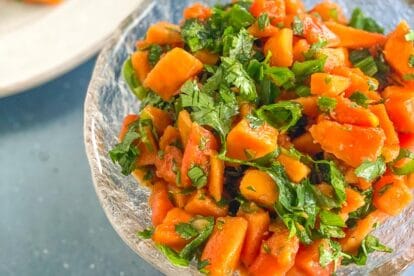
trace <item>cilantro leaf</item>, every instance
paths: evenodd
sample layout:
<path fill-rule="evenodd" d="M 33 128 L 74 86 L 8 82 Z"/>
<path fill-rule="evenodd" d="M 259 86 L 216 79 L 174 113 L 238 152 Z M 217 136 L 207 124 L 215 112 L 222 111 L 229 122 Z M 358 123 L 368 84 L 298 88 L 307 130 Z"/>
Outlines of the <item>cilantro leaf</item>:
<path fill-rule="evenodd" d="M 240 5 L 236 4 L 235 4 L 227 11 L 224 17 L 224 18 L 230 26 L 234 27 L 236 31 L 242 29 L 240 28 L 245 28 L 253 24 L 255 20 L 255 19 L 248 10 Z"/>
<path fill-rule="evenodd" d="M 302 116 L 302 110 L 300 104 L 294 102 L 288 101 L 282 101 L 277 103 L 263 106 L 256 111 L 257 116 L 262 120 L 267 122 L 272 126 L 278 129 L 283 133 L 289 130 L 291 127 L 296 125 L 296 124 Z"/>
<path fill-rule="evenodd" d="M 344 227 L 346 226 L 341 216 L 330 211 L 324 210 L 322 210 L 319 214 L 320 219 L 323 224 L 331 226 Z"/>
<path fill-rule="evenodd" d="M 394 173 L 398 175 L 407 175 L 411 173 L 414 173 L 414 153 L 410 151 L 407 149 L 401 149 L 400 152 L 399 156 L 393 161 L 391 165 L 392 165 L 391 168 Z M 409 161 L 401 167 L 395 167 L 395 164 L 400 160 L 405 158 L 410 159 L 410 161 Z"/>
<path fill-rule="evenodd" d="M 381 155 L 377 160 L 372 162 L 370 161 L 364 161 L 359 167 L 355 169 L 355 172 L 356 176 L 363 178 L 368 181 L 370 182 L 374 180 L 384 174 L 386 170 L 386 166 L 384 158 Z"/>
<path fill-rule="evenodd" d="M 414 81 L 414 73 L 410 73 L 408 74 L 404 74 L 403 76 L 403 80 L 408 81 Z"/>
<path fill-rule="evenodd" d="M 327 46 L 327 41 L 325 40 L 319 40 L 319 41 L 311 45 L 310 49 L 306 52 L 305 51 L 304 56 L 306 60 L 310 60 L 315 58 L 318 51 L 323 48 Z"/>
<path fill-rule="evenodd" d="M 175 230 L 180 236 L 182 238 L 186 240 L 189 240 L 193 238 L 198 235 L 198 231 L 189 223 L 180 223 L 175 225 Z"/>
<path fill-rule="evenodd" d="M 408 61 L 408 63 L 409 67 L 414 68 L 414 55 L 410 55 Z"/>
<path fill-rule="evenodd" d="M 128 131 L 125 136 L 122 142 L 118 143 L 113 149 L 109 151 L 109 155 L 114 163 L 118 163 L 121 167 L 122 171 L 121 172 L 125 175 L 129 175 L 136 167 L 136 161 L 139 156 L 140 152 L 138 148 L 134 143 L 142 136 L 138 132 L 138 121 L 131 124 Z"/>
<path fill-rule="evenodd" d="M 361 106 L 366 108 L 368 107 L 368 103 L 369 99 L 366 95 L 358 91 L 355 91 L 349 98 L 350 100 Z"/>
<path fill-rule="evenodd" d="M 206 28 L 204 23 L 197 19 L 190 19 L 185 21 L 181 29 L 181 34 L 185 43 L 187 44 L 192 52 L 195 52 L 203 49 L 207 47 L 209 42 L 210 34 Z"/>
<path fill-rule="evenodd" d="M 173 265 L 181 267 L 187 267 L 189 264 L 190 263 L 188 259 L 182 257 L 175 251 L 169 247 L 164 245 L 156 244 L 157 249 L 170 261 Z"/>
<path fill-rule="evenodd" d="M 148 50 L 148 59 L 149 63 L 153 66 L 158 62 L 160 58 L 163 53 L 163 50 L 161 46 L 156 44 L 154 44 L 150 46 Z"/>
<path fill-rule="evenodd" d="M 199 189 L 203 187 L 207 184 L 207 176 L 203 169 L 199 166 L 194 165 L 188 170 L 187 174 L 191 181 L 193 186 Z"/>
<path fill-rule="evenodd" d="M 212 217 L 196 217 L 192 222 L 192 224 L 193 228 L 197 229 L 198 233 L 198 235 L 180 251 L 179 255 L 181 258 L 188 259 L 192 259 L 197 250 L 208 238 L 211 234 L 213 230 L 214 226 L 214 218 Z"/>
<path fill-rule="evenodd" d="M 152 236 L 155 229 L 153 228 L 155 227 L 149 227 L 151 228 L 144 229 L 144 230 L 137 233 L 137 236 L 142 239 L 150 239 Z"/>
<path fill-rule="evenodd" d="M 303 23 L 299 17 L 297 16 L 295 16 L 293 20 L 292 25 L 293 34 L 298 36 L 302 36 L 304 33 L 304 27 Z"/>
<path fill-rule="evenodd" d="M 369 17 L 366 17 L 360 8 L 355 8 L 352 14 L 351 19 L 349 23 L 349 26 L 359 29 L 365 30 L 369 32 L 382 33 L 380 34 L 384 33 L 384 28 L 383 28 L 373 19 Z"/>
<path fill-rule="evenodd" d="M 240 95 L 243 100 L 249 101 L 253 101 L 257 98 L 257 94 L 256 87 L 254 82 L 245 70 L 240 62 L 233 58 L 226 57 L 222 57 L 222 62 L 221 66 L 223 69 L 224 75 L 224 79 L 228 85 L 233 85 L 240 90 Z"/>
<path fill-rule="evenodd" d="M 270 25 L 270 22 L 269 17 L 267 13 L 262 13 L 257 19 L 258 26 L 260 30 L 263 30 Z"/>
<path fill-rule="evenodd" d="M 333 111 L 336 107 L 337 104 L 337 100 L 333 98 L 322 96 L 320 98 L 319 96 L 317 103 L 319 110 L 325 113 L 329 113 Z"/>
<path fill-rule="evenodd" d="M 254 39 L 247 31 L 246 29 L 242 28 L 237 35 L 232 34 L 232 32 L 226 29 L 225 34 L 223 40 L 223 55 L 237 60 L 242 63 L 246 63 L 251 59 Z M 227 35 L 226 32 L 231 32 Z"/>
<path fill-rule="evenodd" d="M 390 253 L 392 252 L 392 249 L 380 243 L 380 241 L 375 236 L 371 235 L 367 235 L 365 239 L 362 242 L 357 254 L 354 256 L 350 256 L 350 258 L 344 258 L 342 262 L 342 264 L 347 265 L 353 263 L 360 266 L 366 265 L 368 259 L 368 255 L 376 251 Z"/>
<path fill-rule="evenodd" d="M 320 175 L 321 180 L 327 183 L 331 184 L 334 189 L 335 193 L 337 199 L 340 204 L 346 200 L 345 187 L 346 183 L 343 175 L 338 168 L 332 161 L 324 160 L 320 160 L 318 161 L 314 161 L 314 169 L 316 174 Z"/>
<path fill-rule="evenodd" d="M 342 256 L 342 251 L 341 246 L 338 242 L 330 240 L 328 242 L 328 248 L 322 244 L 320 244 L 319 249 L 319 262 L 322 267 L 325 267 L 331 263 L 334 262 L 336 267 L 337 264 Z"/>
<path fill-rule="evenodd" d="M 325 59 L 317 59 L 300 62 L 296 61 L 292 66 L 292 70 L 295 75 L 297 79 L 297 80 L 302 81 L 314 73 L 321 72 L 323 71 L 324 65 L 326 61 L 326 57 Z"/>

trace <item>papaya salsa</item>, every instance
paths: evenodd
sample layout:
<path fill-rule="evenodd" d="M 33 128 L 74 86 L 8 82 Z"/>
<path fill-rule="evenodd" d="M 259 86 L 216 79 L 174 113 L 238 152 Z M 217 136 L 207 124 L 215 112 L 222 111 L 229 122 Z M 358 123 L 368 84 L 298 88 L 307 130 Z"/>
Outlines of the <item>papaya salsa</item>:
<path fill-rule="evenodd" d="M 151 189 L 150 203 L 153 226 L 137 234 L 142 238 L 151 238 L 157 247 L 174 265 L 187 266 L 196 259 L 200 271 L 212 275 L 231 275 L 237 268 L 249 275 L 331 275 L 343 264 L 366 265 L 368 254 L 375 251 L 392 252 L 391 248 L 384 245 L 371 232 L 387 219 L 402 212 L 411 203 L 414 181 L 414 33 L 404 20 L 388 35 L 383 35 L 384 29 L 359 9 L 355 9 L 350 19 L 346 18 L 341 7 L 327 0 L 307 11 L 300 0 L 256 0 L 252 1 L 234 1 L 230 4 L 211 7 L 195 4 L 185 9 L 179 25 L 161 21 L 149 27 L 144 39 L 137 41 L 136 50 L 125 62 L 123 70 L 124 79 L 142 104 L 139 113 L 126 115 L 119 136 L 119 143 L 108 153 L 125 175 L 131 174 Z"/>

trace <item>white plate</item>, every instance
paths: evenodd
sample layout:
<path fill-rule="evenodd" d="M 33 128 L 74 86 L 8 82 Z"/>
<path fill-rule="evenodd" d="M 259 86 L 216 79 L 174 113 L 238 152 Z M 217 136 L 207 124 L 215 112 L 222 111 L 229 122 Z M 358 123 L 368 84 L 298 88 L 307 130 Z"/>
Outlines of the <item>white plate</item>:
<path fill-rule="evenodd" d="M 28 5 L 16 0 L 0 0 L 0 97 L 13 94 L 43 83 L 71 69 L 97 52 L 104 43 L 106 39 L 128 14 L 130 14 L 143 0 L 67 0 L 56 6 Z"/>

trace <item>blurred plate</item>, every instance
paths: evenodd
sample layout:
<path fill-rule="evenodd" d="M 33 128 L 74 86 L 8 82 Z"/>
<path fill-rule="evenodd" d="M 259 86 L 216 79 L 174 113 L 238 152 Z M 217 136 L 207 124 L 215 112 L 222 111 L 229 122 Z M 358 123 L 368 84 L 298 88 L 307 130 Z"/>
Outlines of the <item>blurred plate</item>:
<path fill-rule="evenodd" d="M 60 75 L 76 66 L 97 52 L 104 43 L 106 39 L 128 14 L 136 8 L 142 0 L 65 0 L 62 4 L 55 6 L 29 5 L 16 0 L 0 0 L 0 97 L 13 94 L 40 84 Z"/>

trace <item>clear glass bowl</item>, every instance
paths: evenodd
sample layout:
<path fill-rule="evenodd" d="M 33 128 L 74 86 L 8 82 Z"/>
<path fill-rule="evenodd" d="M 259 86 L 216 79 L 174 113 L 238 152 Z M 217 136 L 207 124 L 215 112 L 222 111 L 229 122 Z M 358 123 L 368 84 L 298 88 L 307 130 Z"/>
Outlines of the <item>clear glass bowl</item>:
<path fill-rule="evenodd" d="M 128 89 L 120 74 L 123 62 L 134 50 L 135 41 L 144 35 L 149 25 L 160 20 L 165 20 L 178 23 L 181 18 L 183 8 L 193 1 L 189 0 L 141 0 L 139 8 L 128 17 L 114 34 L 99 56 L 88 91 L 85 104 L 85 110 L 84 135 L 87 155 L 90 163 L 93 180 L 97 195 L 108 218 L 119 235 L 134 251 L 160 271 L 168 275 L 194 275 L 199 273 L 194 267 L 186 268 L 178 268 L 171 265 L 156 249 L 150 240 L 140 240 L 136 235 L 137 231 L 142 230 L 150 226 L 150 210 L 147 203 L 148 191 L 145 187 L 139 186 L 132 177 L 124 177 L 117 166 L 113 164 L 108 156 L 108 152 L 117 142 L 117 136 L 123 117 L 127 114 L 136 112 L 140 104 Z M 412 213 L 414 209 L 414 203 L 403 214 L 388 221 L 378 229 L 375 234 L 386 244 L 394 248 L 394 254 L 372 254 L 366 267 L 351 266 L 342 268 L 338 274 L 343 275 L 364 275 L 370 272 L 377 275 L 396 275 L 414 262 L 414 217 Z M 405 19 L 414 27 L 414 1 L 380 0 L 338 0 L 349 16 L 354 7 L 361 7 L 363 11 L 377 20 L 389 31 L 398 23 L 400 19 Z M 310 0 L 306 2 L 308 8 L 320 1 Z M 212 5 L 218 1 L 200 1 Z"/>

